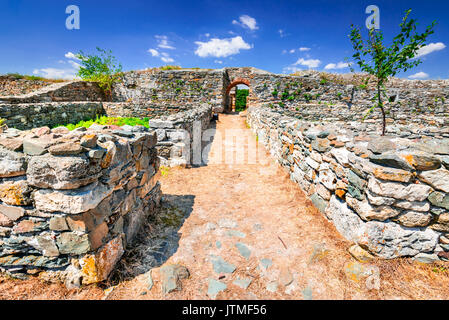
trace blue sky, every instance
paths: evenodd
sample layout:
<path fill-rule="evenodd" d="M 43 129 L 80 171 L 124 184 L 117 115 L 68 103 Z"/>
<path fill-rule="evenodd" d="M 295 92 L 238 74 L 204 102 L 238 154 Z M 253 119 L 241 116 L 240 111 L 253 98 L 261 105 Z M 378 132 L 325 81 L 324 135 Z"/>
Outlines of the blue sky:
<path fill-rule="evenodd" d="M 82 1 L 44 0 L 0 0 L 0 73 L 15 72 L 65 78 L 71 77 L 76 72 L 77 62 L 70 53 L 93 52 L 96 46 L 111 49 L 125 70 L 137 70 L 169 64 L 185 67 L 218 68 L 229 66 L 252 66 L 276 73 L 289 73 L 298 69 L 313 69 L 334 72 L 350 72 L 344 63 L 345 57 L 350 57 L 352 53 L 348 36 L 351 23 L 361 26 L 365 33 L 366 6 L 374 4 L 380 8 L 381 28 L 387 39 L 391 39 L 397 31 L 405 10 L 411 8 L 413 17 L 418 19 L 421 30 L 435 19 L 438 23 L 434 33 L 428 41 L 429 46 L 423 52 L 423 64 L 400 77 L 439 79 L 449 79 L 448 45 L 449 41 L 449 0 L 380 0 L 360 1 L 356 0 L 238 1 L 229 0 L 185 1 L 129 1 L 99 0 Z M 80 10 L 80 30 L 67 30 L 65 23 L 68 16 L 65 12 L 68 5 L 77 5 Z"/>

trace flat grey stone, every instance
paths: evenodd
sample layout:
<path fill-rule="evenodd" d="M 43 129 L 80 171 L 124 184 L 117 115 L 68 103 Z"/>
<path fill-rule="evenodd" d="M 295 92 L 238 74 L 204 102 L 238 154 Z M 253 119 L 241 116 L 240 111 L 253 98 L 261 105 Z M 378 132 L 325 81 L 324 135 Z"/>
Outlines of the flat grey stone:
<path fill-rule="evenodd" d="M 211 261 L 213 265 L 214 271 L 219 274 L 222 273 L 232 273 L 235 271 L 236 267 L 236 266 L 223 260 L 223 258 L 219 256 L 216 256 L 212 255 L 211 257 Z"/>
<path fill-rule="evenodd" d="M 273 264 L 272 260 L 267 258 L 264 258 L 260 260 L 261 263 L 263 268 L 266 270 Z"/>
<path fill-rule="evenodd" d="M 266 287 L 267 291 L 272 292 L 272 293 L 276 292 L 278 287 L 278 283 L 275 281 L 271 281 L 273 282 L 269 282 Z"/>
<path fill-rule="evenodd" d="M 246 290 L 248 288 L 252 281 L 252 279 L 248 278 L 239 279 L 241 278 L 234 280 L 233 283 L 234 284 Z"/>
<path fill-rule="evenodd" d="M 236 230 L 229 230 L 225 233 L 229 236 L 232 237 L 245 238 L 246 236 L 246 234 Z"/>
<path fill-rule="evenodd" d="M 208 288 L 208 289 L 207 293 L 210 298 L 215 299 L 218 294 L 219 293 L 227 289 L 227 285 L 221 282 L 214 279 L 209 279 Z"/>
<path fill-rule="evenodd" d="M 248 260 L 251 254 L 251 251 L 245 244 L 241 243 L 236 243 L 235 245 L 238 250 L 242 256 Z"/>

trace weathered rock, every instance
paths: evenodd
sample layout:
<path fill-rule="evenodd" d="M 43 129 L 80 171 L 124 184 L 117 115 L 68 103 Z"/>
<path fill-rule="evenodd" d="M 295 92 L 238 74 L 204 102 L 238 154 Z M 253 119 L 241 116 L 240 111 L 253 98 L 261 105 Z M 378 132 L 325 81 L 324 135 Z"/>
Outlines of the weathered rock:
<path fill-rule="evenodd" d="M 57 245 L 61 254 L 66 254 L 77 255 L 84 254 L 90 251 L 91 249 L 89 238 L 87 234 L 80 235 L 76 233 L 69 232 L 65 232 L 60 234 L 57 238 Z"/>
<path fill-rule="evenodd" d="M 0 200 L 9 205 L 23 206 L 30 205 L 31 201 L 30 195 L 31 189 L 28 184 L 27 181 L 23 176 L 18 178 L 14 178 L 6 180 L 0 181 Z"/>
<path fill-rule="evenodd" d="M 34 157 L 30 160 L 27 171 L 27 179 L 29 184 L 41 188 L 48 188 L 60 190 L 71 189 L 75 189 L 89 184 L 97 180 L 101 173 L 101 169 L 99 165 L 95 165 L 90 163 L 89 159 L 83 156 L 77 157 L 56 157 L 48 155 Z"/>
<path fill-rule="evenodd" d="M 393 182 L 382 182 L 372 177 L 369 179 L 368 186 L 369 190 L 375 194 L 385 197 L 394 198 L 399 200 L 416 201 L 424 201 L 428 197 L 432 190 L 432 187 L 422 184 L 414 184 L 404 185 L 399 183 Z"/>
<path fill-rule="evenodd" d="M 385 222 L 369 221 L 359 231 L 357 242 L 362 247 L 367 249 L 372 253 L 383 258 L 390 259 L 405 256 L 413 256 L 421 252 L 430 252 L 434 250 L 438 242 L 439 235 L 434 231 L 429 229 L 421 230 L 414 228 L 409 228 L 403 227 L 393 222 Z"/>
<path fill-rule="evenodd" d="M 430 154 L 424 152 L 416 151 L 412 151 L 406 152 L 401 152 L 400 157 L 404 159 L 408 163 L 413 166 L 416 170 L 421 171 L 434 170 L 440 168 L 442 162 L 438 158 Z"/>
<path fill-rule="evenodd" d="M 34 138 L 26 137 L 23 141 L 23 150 L 25 154 L 33 156 L 36 156 L 44 154 L 48 152 L 48 148 L 55 143 L 51 138 L 50 136 L 43 136 L 40 138 Z"/>
<path fill-rule="evenodd" d="M 371 155 L 369 158 L 371 162 L 381 165 L 396 168 L 405 170 L 410 171 L 414 170 L 414 167 L 407 161 L 396 153 L 391 151 L 389 152 L 385 152 L 379 155 Z"/>
<path fill-rule="evenodd" d="M 409 201 L 398 201 L 393 204 L 396 207 L 403 209 L 415 211 L 420 212 L 427 212 L 430 210 L 430 206 L 429 202 Z"/>
<path fill-rule="evenodd" d="M 119 236 L 110 241 L 105 245 L 94 255 L 88 255 L 84 257 L 80 260 L 82 280 L 85 285 L 98 282 L 108 279 L 107 278 L 114 268 L 117 263 L 120 259 L 124 252 L 122 238 Z"/>
<path fill-rule="evenodd" d="M 382 180 L 400 182 L 406 183 L 410 183 L 414 177 L 413 174 L 408 171 L 386 167 L 379 166 L 375 166 L 377 167 L 373 168 L 372 173 L 375 177 Z"/>
<path fill-rule="evenodd" d="M 360 218 L 354 211 L 349 208 L 345 202 L 340 200 L 333 195 L 329 203 L 329 206 L 326 210 L 326 216 L 330 218 L 335 226 L 338 232 L 344 236 L 348 240 L 355 242 L 358 237 L 358 231 L 363 227 L 363 222 Z"/>
<path fill-rule="evenodd" d="M 181 290 L 182 288 L 181 280 L 186 279 L 190 276 L 189 272 L 186 267 L 179 265 L 168 265 L 167 266 L 163 266 L 160 270 L 162 285 L 162 293 L 167 294 L 176 290 Z"/>
<path fill-rule="evenodd" d="M 94 208 L 105 198 L 112 193 L 111 188 L 101 183 L 95 183 L 76 190 L 59 190 L 43 189 L 39 190 L 34 193 L 34 198 L 36 209 L 51 212 L 64 212 L 68 214 L 78 214 Z"/>
<path fill-rule="evenodd" d="M 428 225 L 432 220 L 432 214 L 425 212 L 408 211 L 398 216 L 397 221 L 402 225 L 406 227 L 424 227 Z"/>
<path fill-rule="evenodd" d="M 324 139 L 318 138 L 315 140 L 313 140 L 312 144 L 312 148 L 317 151 L 320 152 L 326 152 L 330 150 L 331 149 L 330 142 L 328 139 Z"/>
<path fill-rule="evenodd" d="M 434 188 L 438 190 L 440 190 L 444 192 L 449 193 L 449 171 L 441 168 L 441 169 L 430 171 L 425 171 L 420 173 L 419 175 L 419 179 L 424 182 L 430 185 Z"/>
<path fill-rule="evenodd" d="M 433 192 L 429 195 L 428 199 L 432 204 L 438 207 L 441 207 L 446 209 L 449 210 L 449 194 L 444 194 L 440 192 Z"/>
<path fill-rule="evenodd" d="M 9 227 L 13 225 L 14 221 L 16 221 L 25 215 L 25 211 L 24 209 L 20 207 L 12 206 L 5 205 L 0 203 L 0 226 L 5 227 Z"/>
<path fill-rule="evenodd" d="M 380 137 L 370 141 L 368 144 L 367 149 L 371 151 L 375 154 L 381 154 L 385 152 L 394 150 L 397 148 L 396 144 L 392 142 L 389 138 L 385 137 Z"/>
<path fill-rule="evenodd" d="M 10 151 L 2 148 L 0 148 L 0 178 L 9 177 L 20 176 L 25 174 L 26 170 L 27 162 L 26 164 L 26 159 L 23 155 L 16 153 Z"/>
<path fill-rule="evenodd" d="M 68 143 L 63 143 L 54 145 L 50 147 L 49 147 L 48 151 L 53 155 L 58 156 L 73 155 L 77 155 L 83 152 L 84 152 L 84 148 L 77 142 L 66 142 Z"/>
<path fill-rule="evenodd" d="M 374 207 L 369 204 L 368 201 L 360 201 L 348 195 L 346 198 L 346 201 L 349 206 L 357 212 L 362 219 L 367 221 L 371 220 L 375 220 L 384 221 L 400 214 L 399 210 L 396 210 L 389 206 L 380 206 Z"/>
<path fill-rule="evenodd" d="M 97 140 L 98 138 L 96 134 L 88 134 L 86 135 L 85 135 L 81 138 L 80 143 L 81 146 L 87 148 L 95 148 L 97 145 Z"/>
<path fill-rule="evenodd" d="M 324 213 L 328 205 L 328 202 L 315 193 L 311 197 L 310 195 L 310 199 L 314 205 L 319 211 Z"/>
<path fill-rule="evenodd" d="M 364 249 L 357 245 L 352 245 L 348 250 L 351 255 L 352 256 L 358 261 L 363 263 L 372 261 L 376 258 L 374 256 Z"/>

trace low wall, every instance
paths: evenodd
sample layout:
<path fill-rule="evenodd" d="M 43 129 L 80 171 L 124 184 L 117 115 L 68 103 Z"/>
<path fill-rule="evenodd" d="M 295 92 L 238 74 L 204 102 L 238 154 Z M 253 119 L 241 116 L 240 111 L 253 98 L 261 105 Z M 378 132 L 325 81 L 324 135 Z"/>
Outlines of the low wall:
<path fill-rule="evenodd" d="M 449 140 L 434 130 L 432 137 L 418 132 L 399 137 L 400 131 L 385 137 L 377 135 L 376 124 L 363 124 L 359 122 L 307 122 L 283 115 L 268 108 L 249 108 L 247 119 L 248 123 L 261 141 L 284 168 L 290 172 L 291 179 L 299 184 L 314 204 L 335 226 L 343 236 L 376 256 L 389 259 L 403 256 L 439 260 L 449 260 Z"/>
<path fill-rule="evenodd" d="M 59 125 L 64 125 L 68 123 L 77 123 L 83 120 L 95 119 L 97 115 L 101 115 L 105 113 L 101 102 L 50 102 L 52 103 L 10 104 L 0 103 L 0 118 L 4 118 L 8 127 L 22 130 L 46 126 L 53 127 Z"/>
<path fill-rule="evenodd" d="M 0 103 L 31 103 L 54 102 L 83 101 L 105 101 L 104 93 L 97 83 L 93 82 L 77 81 L 68 82 L 56 83 L 26 94 L 9 96 L 0 96 Z"/>
<path fill-rule="evenodd" d="M 167 166 L 188 165 L 192 164 L 196 165 L 200 165 L 202 160 L 201 158 L 202 136 L 203 131 L 209 128 L 213 113 L 212 107 L 206 103 L 201 106 L 184 112 L 173 115 L 155 119 L 151 119 L 149 123 L 151 129 L 155 129 L 157 136 L 157 149 L 162 165 Z"/>
<path fill-rule="evenodd" d="M 150 70 L 125 72 L 122 82 L 118 83 L 113 86 L 113 102 L 120 102 L 125 109 L 132 110 L 134 114 L 139 114 L 144 117 L 150 117 L 177 113 L 190 110 L 204 103 L 209 103 L 216 112 L 221 112 L 223 109 L 223 98 L 226 88 L 224 88 L 224 79 L 226 75 L 223 69 L 195 69 L 165 70 L 154 69 Z"/>
<path fill-rule="evenodd" d="M 131 127 L 125 126 L 115 131 L 104 126 L 94 125 L 88 129 L 80 128 L 70 132 L 65 128 L 50 129 L 46 127 L 25 131 L 8 129 L 0 135 L 0 270 L 18 273 L 40 273 L 44 279 L 54 278 L 65 281 L 69 285 L 87 284 L 105 280 L 149 214 L 154 214 L 162 196 L 158 180 L 159 162 L 156 152 L 156 134 L 141 126 Z"/>

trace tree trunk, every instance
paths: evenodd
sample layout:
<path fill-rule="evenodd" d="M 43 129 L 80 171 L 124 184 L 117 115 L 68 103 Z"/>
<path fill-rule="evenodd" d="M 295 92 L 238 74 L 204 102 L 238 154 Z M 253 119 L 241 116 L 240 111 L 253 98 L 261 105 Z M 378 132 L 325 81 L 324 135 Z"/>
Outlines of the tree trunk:
<path fill-rule="evenodd" d="M 385 110 L 381 96 L 381 91 L 380 84 L 377 85 L 378 93 L 378 103 L 382 113 L 382 136 L 385 136 L 386 130 L 386 117 Z"/>

